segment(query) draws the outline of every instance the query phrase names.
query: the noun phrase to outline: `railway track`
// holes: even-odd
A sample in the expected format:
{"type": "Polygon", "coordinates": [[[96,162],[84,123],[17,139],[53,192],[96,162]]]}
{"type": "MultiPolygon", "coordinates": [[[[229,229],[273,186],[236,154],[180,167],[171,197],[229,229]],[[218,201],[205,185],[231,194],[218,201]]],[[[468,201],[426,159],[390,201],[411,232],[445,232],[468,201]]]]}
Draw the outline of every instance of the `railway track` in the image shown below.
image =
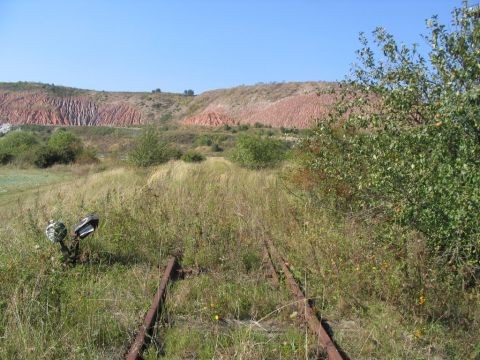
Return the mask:
{"type": "MultiPolygon", "coordinates": [[[[329,360],[342,360],[343,358],[330,336],[316,315],[313,307],[305,296],[290,270],[288,265],[275,247],[271,240],[267,239],[264,244],[264,266],[270,274],[270,278],[275,288],[280,288],[280,271],[274,266],[275,262],[280,268],[286,283],[297,305],[299,314],[302,314],[303,319],[312,333],[316,334],[319,348],[327,355],[329,360]]],[[[165,301],[167,287],[170,280],[178,275],[183,274],[176,257],[172,256],[168,258],[166,266],[160,281],[158,289],[154,297],[150,308],[146,314],[143,322],[138,329],[137,334],[125,357],[126,360],[136,360],[142,358],[142,353],[150,341],[155,324],[163,308],[165,301]]]]}
{"type": "Polygon", "coordinates": [[[270,239],[265,240],[265,248],[268,255],[269,267],[272,273],[272,280],[274,284],[278,284],[278,273],[272,262],[273,261],[279,264],[285,277],[286,283],[290,291],[296,302],[299,312],[303,317],[309,328],[318,338],[318,344],[327,354],[329,360],[342,360],[343,358],[332,340],[330,336],[317,317],[313,308],[299,286],[284,259],[279,253],[270,239]]]}
{"type": "Polygon", "coordinates": [[[153,299],[152,304],[145,317],[142,325],[140,326],[135,339],[128,352],[125,358],[127,360],[135,360],[140,359],[142,353],[150,339],[152,331],[158,317],[162,310],[165,299],[167,287],[168,283],[173,276],[178,266],[178,262],[176,257],[172,256],[168,258],[167,265],[162,276],[158,289],[153,299]]]}

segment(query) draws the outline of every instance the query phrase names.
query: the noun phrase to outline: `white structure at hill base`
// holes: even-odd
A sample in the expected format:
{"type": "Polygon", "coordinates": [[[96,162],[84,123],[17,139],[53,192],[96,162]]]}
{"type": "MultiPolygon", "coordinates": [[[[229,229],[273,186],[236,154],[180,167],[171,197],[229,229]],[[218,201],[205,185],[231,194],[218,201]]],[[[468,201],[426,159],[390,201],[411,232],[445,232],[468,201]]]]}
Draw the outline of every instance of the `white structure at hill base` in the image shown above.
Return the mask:
{"type": "Polygon", "coordinates": [[[8,123],[4,123],[6,124],[0,124],[0,134],[6,134],[12,130],[12,125],[8,123]]]}

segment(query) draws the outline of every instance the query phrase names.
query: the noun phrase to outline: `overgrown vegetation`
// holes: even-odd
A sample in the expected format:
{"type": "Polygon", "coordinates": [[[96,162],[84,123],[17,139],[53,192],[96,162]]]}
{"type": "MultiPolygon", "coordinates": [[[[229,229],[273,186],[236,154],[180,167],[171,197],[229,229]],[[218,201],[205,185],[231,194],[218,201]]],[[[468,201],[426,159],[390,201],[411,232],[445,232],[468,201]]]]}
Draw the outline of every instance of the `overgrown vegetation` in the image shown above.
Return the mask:
{"type": "Polygon", "coordinates": [[[75,135],[60,128],[52,134],[47,137],[43,137],[33,132],[27,131],[12,131],[0,139],[0,164],[14,163],[18,165],[27,166],[36,166],[42,168],[48,167],[57,163],[69,164],[81,158],[84,163],[96,161],[96,155],[93,150],[84,148],[81,140],[75,135]]]}
{"type": "MultiPolygon", "coordinates": [[[[166,315],[172,318],[168,327],[158,329],[170,340],[165,356],[172,358],[186,358],[192,351],[213,356],[240,354],[252,359],[261,357],[264,351],[274,354],[278,350],[288,359],[305,359],[303,330],[289,324],[290,308],[274,311],[290,301],[285,293],[273,290],[267,278],[257,276],[261,265],[261,243],[256,240],[273,219],[288,217],[275,198],[278,191],[274,174],[249,172],[235,167],[223,160],[209,160],[198,166],[181,162],[166,163],[149,174],[131,169],[114,169],[56,187],[2,209],[3,218],[10,226],[0,228],[0,300],[0,355],[4,358],[121,358],[132,339],[158,283],[158,262],[162,263],[170,253],[182,250],[184,268],[202,269],[203,274],[177,283],[171,290],[166,315]],[[44,228],[50,217],[62,219],[70,228],[78,217],[89,211],[96,211],[101,217],[100,227],[95,235],[81,242],[81,262],[74,268],[62,268],[59,249],[45,239],[44,228]],[[269,329],[271,319],[285,324],[270,334],[255,326],[224,325],[223,319],[240,322],[252,318],[269,329]],[[204,335],[200,350],[189,331],[182,332],[180,320],[189,315],[204,335]],[[217,349],[211,341],[216,340],[223,345],[217,349]],[[258,344],[259,339],[268,340],[266,344],[258,344]],[[246,217],[240,218],[238,212],[244,213],[246,217]],[[262,225],[257,220],[268,221],[262,225]]],[[[156,357],[162,356],[154,348],[149,352],[156,357]]],[[[309,349],[315,349],[315,342],[310,342],[309,349]]]]}
{"type": "Polygon", "coordinates": [[[169,144],[160,140],[158,131],[155,127],[150,125],[143,128],[142,132],[135,141],[132,148],[129,153],[129,159],[131,163],[137,166],[144,167],[161,164],[171,159],[180,157],[181,155],[178,151],[169,144]]]}
{"type": "MultiPolygon", "coordinates": [[[[362,48],[358,53],[359,61],[353,72],[353,78],[341,84],[338,102],[328,121],[318,125],[299,147],[297,155],[304,161],[296,177],[313,196],[312,200],[338,217],[371,228],[371,246],[376,250],[370,255],[378,259],[379,253],[386,257],[368,270],[390,273],[391,255],[396,257],[397,272],[381,279],[385,289],[378,294],[429,331],[438,325],[454,331],[465,330],[479,334],[479,307],[469,302],[479,297],[480,252],[479,220],[480,202],[480,94],[479,90],[480,70],[478,64],[480,48],[480,10],[465,4],[455,11],[451,30],[437,22],[435,17],[427,22],[431,34],[426,38],[431,46],[428,58],[423,58],[415,48],[397,44],[393,37],[380,27],[373,32],[374,43],[379,47],[379,51],[372,50],[366,36],[361,36],[362,48]],[[390,286],[403,289],[403,296],[393,290],[390,286]],[[473,305],[471,313],[465,309],[473,305]]],[[[479,339],[474,339],[469,354],[474,358],[480,355],[479,339]]],[[[354,255],[345,257],[359,266],[353,271],[362,271],[365,260],[357,261],[354,255]]],[[[337,257],[335,261],[343,272],[345,262],[337,257]]],[[[415,338],[422,339],[425,331],[420,329],[415,338]]],[[[458,357],[454,352],[449,351],[447,357],[458,357]]]]}
{"type": "MultiPolygon", "coordinates": [[[[138,166],[152,166],[180,156],[167,142],[181,146],[190,160],[214,150],[214,144],[225,146],[235,164],[219,157],[210,157],[198,165],[176,160],[143,170],[119,166],[58,185],[46,191],[24,193],[0,205],[4,225],[0,229],[0,358],[15,358],[122,358],[158,286],[158,264],[164,264],[167,255],[181,253],[186,276],[170,285],[164,313],[145,359],[177,359],[194,358],[295,359],[318,358],[315,339],[300,327],[299,317],[283,284],[276,290],[263,273],[263,239],[272,239],[305,292],[332,331],[335,340],[350,358],[390,358],[395,359],[478,358],[480,354],[480,292],[478,284],[478,261],[479,159],[479,41],[478,13],[466,5],[455,12],[456,26],[448,31],[433,18],[430,22],[432,51],[428,60],[420,58],[415,50],[399,45],[381,28],[374,32],[376,42],[380,47],[381,65],[364,38],[354,79],[342,84],[338,104],[329,121],[308,132],[296,153],[299,162],[288,161],[281,167],[273,168],[286,158],[288,147],[276,129],[268,130],[258,125],[243,129],[240,135],[233,135],[239,128],[199,129],[172,127],[133,129],[119,131],[82,128],[75,133],[86,139],[105,142],[105,138],[134,143],[127,159],[138,166]],[[71,226],[81,216],[93,210],[100,215],[100,226],[95,235],[82,241],[80,263],[74,268],[63,268],[58,249],[43,237],[48,219],[59,219],[71,226]],[[285,181],[290,175],[296,182],[285,181]]],[[[40,133],[20,132],[0,138],[1,149],[16,149],[13,153],[3,152],[16,161],[33,149],[49,149],[69,159],[78,144],[71,135],[50,128],[40,133]]],[[[0,190],[14,188],[11,179],[22,174],[0,178],[0,190]]],[[[295,131],[284,131],[285,139],[294,139],[295,131]]]]}
{"type": "Polygon", "coordinates": [[[197,151],[192,150],[190,150],[185,153],[185,154],[182,155],[181,159],[186,162],[201,162],[205,160],[206,159],[205,156],[197,151]]]}
{"type": "Polygon", "coordinates": [[[253,135],[241,134],[243,135],[238,136],[235,147],[230,154],[230,159],[242,166],[253,169],[261,169],[275,166],[285,159],[285,155],[287,149],[285,144],[278,140],[253,135]]]}
{"type": "MultiPolygon", "coordinates": [[[[161,165],[148,172],[119,168],[88,176],[14,202],[1,210],[7,227],[0,227],[0,356],[4,358],[121,358],[148,308],[158,282],[158,262],[163,264],[168,254],[183,251],[182,267],[199,273],[173,283],[168,296],[163,325],[157,328],[158,338],[164,346],[152,344],[147,358],[176,358],[201,357],[262,359],[266,357],[296,359],[315,358],[316,343],[311,335],[305,335],[283,284],[276,290],[261,270],[262,242],[265,237],[272,238],[322,316],[331,326],[335,339],[349,356],[361,358],[453,358],[459,354],[475,354],[479,338],[478,325],[479,319],[478,294],[447,286],[437,269],[431,269],[424,243],[415,240],[405,249],[395,243],[385,244],[376,229],[360,227],[354,219],[338,221],[299,191],[292,192],[274,170],[254,171],[240,168],[222,159],[209,159],[197,166],[179,161],[161,165]],[[44,238],[44,229],[49,219],[62,219],[70,228],[81,215],[95,210],[102,219],[96,235],[81,241],[81,263],[74,268],[62,268],[59,249],[44,238]],[[423,282],[423,293],[412,283],[412,279],[423,282]],[[451,337],[452,326],[457,336],[451,337]],[[424,279],[418,274],[430,274],[424,279]]],[[[399,238],[406,242],[415,239],[415,234],[398,231],[399,238]]]]}
{"type": "Polygon", "coordinates": [[[479,65],[480,37],[479,7],[471,8],[465,2],[462,9],[455,9],[452,31],[438,23],[435,17],[428,21],[430,36],[426,37],[431,47],[428,59],[423,58],[414,47],[401,46],[381,27],[374,31],[374,41],[383,56],[377,60],[365,36],[361,36],[363,47],[358,53],[359,59],[352,81],[344,83],[340,101],[329,123],[322,124],[304,144],[303,148],[308,154],[307,165],[323,190],[335,194],[337,204],[344,210],[369,213],[379,220],[402,225],[415,230],[426,236],[431,253],[442,257],[444,263],[466,272],[474,282],[480,268],[480,219],[477,215],[480,209],[480,69],[479,65]]]}

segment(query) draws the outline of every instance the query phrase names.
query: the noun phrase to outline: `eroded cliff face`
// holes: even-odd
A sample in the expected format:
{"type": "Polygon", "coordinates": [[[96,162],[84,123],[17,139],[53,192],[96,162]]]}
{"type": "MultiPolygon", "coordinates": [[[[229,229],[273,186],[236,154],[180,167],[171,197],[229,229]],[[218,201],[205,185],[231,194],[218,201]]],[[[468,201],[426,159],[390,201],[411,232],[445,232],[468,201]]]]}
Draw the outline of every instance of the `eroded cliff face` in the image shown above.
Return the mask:
{"type": "Polygon", "coordinates": [[[184,120],[184,124],[191,125],[212,126],[213,127],[225,125],[236,125],[236,121],[223,113],[221,113],[214,111],[210,111],[208,112],[204,112],[194,116],[188,118],[184,120]]]}
{"type": "Polygon", "coordinates": [[[142,123],[142,116],[141,112],[131,105],[124,102],[104,103],[98,104],[87,96],[73,96],[69,97],[53,96],[40,93],[26,92],[0,92],[0,123],[23,124],[54,125],[81,125],[85,126],[96,125],[125,126],[137,125],[142,123]]]}
{"type": "Polygon", "coordinates": [[[263,84],[208,91],[196,96],[185,96],[173,93],[121,92],[110,92],[78,89],[37,83],[0,83],[0,123],[52,125],[103,126],[134,126],[149,122],[161,124],[174,123],[208,126],[263,123],[275,127],[290,127],[305,128],[311,126],[315,121],[324,119],[335,100],[329,90],[334,89],[335,83],[313,82],[283,83],[263,84]]]}
{"type": "Polygon", "coordinates": [[[310,94],[306,95],[295,95],[272,102],[264,101],[259,101],[247,103],[241,107],[226,106],[215,104],[208,105],[204,111],[196,115],[183,120],[185,124],[195,125],[212,126],[239,124],[254,124],[258,122],[266,125],[270,125],[274,127],[288,127],[307,128],[311,126],[315,121],[324,119],[329,110],[334,103],[334,97],[329,94],[310,94]]]}

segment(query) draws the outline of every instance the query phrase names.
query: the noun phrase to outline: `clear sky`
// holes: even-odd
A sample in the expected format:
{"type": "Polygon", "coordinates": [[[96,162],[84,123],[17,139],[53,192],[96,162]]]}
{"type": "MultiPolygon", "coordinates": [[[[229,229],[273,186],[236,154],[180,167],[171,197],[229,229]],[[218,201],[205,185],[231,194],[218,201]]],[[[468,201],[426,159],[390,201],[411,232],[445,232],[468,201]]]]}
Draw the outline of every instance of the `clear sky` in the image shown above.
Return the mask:
{"type": "Polygon", "coordinates": [[[423,42],[419,34],[426,33],[425,20],[434,14],[438,14],[442,22],[449,24],[451,10],[462,5],[460,0],[265,0],[150,0],[0,0],[0,81],[34,81],[99,90],[149,91],[158,87],[163,91],[182,92],[186,89],[192,89],[197,93],[207,90],[260,82],[325,80],[330,81],[343,79],[355,58],[354,51],[359,47],[358,36],[359,31],[369,32],[377,26],[383,26],[404,43],[423,42]]]}

